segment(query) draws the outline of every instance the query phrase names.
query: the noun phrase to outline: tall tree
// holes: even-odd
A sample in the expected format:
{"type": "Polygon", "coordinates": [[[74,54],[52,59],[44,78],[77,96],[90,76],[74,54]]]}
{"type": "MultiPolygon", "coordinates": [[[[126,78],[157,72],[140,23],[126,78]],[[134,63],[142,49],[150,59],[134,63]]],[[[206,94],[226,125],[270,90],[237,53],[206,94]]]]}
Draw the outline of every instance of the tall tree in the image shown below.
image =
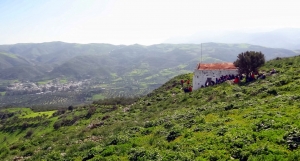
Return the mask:
{"type": "Polygon", "coordinates": [[[240,53],[237,57],[237,59],[234,63],[235,66],[239,68],[238,69],[239,74],[244,74],[248,75],[252,72],[258,72],[258,68],[264,64],[265,62],[265,56],[261,52],[249,51],[248,51],[240,53]]]}

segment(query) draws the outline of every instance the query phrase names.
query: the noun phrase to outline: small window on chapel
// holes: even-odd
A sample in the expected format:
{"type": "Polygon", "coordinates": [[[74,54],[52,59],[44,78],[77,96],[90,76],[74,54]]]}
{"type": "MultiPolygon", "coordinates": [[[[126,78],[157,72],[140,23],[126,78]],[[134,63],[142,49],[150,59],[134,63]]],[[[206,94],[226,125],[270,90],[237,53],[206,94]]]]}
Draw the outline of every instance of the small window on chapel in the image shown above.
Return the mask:
{"type": "Polygon", "coordinates": [[[196,77],[199,78],[199,76],[196,77]]]}

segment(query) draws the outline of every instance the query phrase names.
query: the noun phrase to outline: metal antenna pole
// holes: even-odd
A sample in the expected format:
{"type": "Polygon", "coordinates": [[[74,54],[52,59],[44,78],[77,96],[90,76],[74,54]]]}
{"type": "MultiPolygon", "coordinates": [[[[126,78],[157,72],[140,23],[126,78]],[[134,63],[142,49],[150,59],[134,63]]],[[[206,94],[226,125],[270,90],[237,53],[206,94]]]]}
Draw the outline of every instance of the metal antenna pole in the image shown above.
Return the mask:
{"type": "Polygon", "coordinates": [[[201,45],[201,59],[200,63],[202,63],[202,42],[201,45]]]}

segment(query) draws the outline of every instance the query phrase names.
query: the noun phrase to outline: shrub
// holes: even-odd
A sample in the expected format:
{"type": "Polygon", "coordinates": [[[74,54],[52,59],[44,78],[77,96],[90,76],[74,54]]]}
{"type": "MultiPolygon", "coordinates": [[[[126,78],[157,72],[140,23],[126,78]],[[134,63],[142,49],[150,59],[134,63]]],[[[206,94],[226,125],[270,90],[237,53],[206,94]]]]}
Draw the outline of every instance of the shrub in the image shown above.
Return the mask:
{"type": "Polygon", "coordinates": [[[217,133],[217,135],[222,136],[226,135],[224,134],[229,130],[225,127],[223,127],[219,129],[217,133]]]}
{"type": "Polygon", "coordinates": [[[171,131],[167,137],[166,138],[168,142],[175,140],[177,137],[181,135],[179,131],[171,131]]]}
{"type": "Polygon", "coordinates": [[[264,120],[259,121],[261,122],[256,123],[254,129],[253,127],[253,131],[255,131],[259,132],[259,131],[268,129],[272,127],[274,123],[274,121],[272,120],[266,119],[264,120]]]}
{"type": "Polygon", "coordinates": [[[268,94],[277,95],[277,91],[274,89],[269,89],[267,92],[268,94]]]}
{"type": "Polygon", "coordinates": [[[26,134],[25,137],[26,138],[28,138],[32,136],[33,134],[33,130],[31,129],[29,129],[26,134]]]}
{"type": "Polygon", "coordinates": [[[21,145],[20,150],[23,151],[24,151],[29,148],[33,146],[28,143],[25,143],[21,145]]]}
{"type": "Polygon", "coordinates": [[[299,161],[300,159],[300,152],[299,151],[295,151],[297,152],[290,153],[290,156],[288,158],[289,161],[299,161]]]}
{"type": "Polygon", "coordinates": [[[232,104],[231,104],[227,106],[226,105],[224,109],[227,111],[230,110],[234,109],[234,105],[232,104]]]}
{"type": "Polygon", "coordinates": [[[26,151],[25,150],[24,156],[32,156],[34,153],[35,152],[31,149],[26,151]]]}
{"type": "Polygon", "coordinates": [[[101,153],[101,155],[105,157],[108,156],[113,155],[115,151],[115,150],[114,146],[107,146],[101,153]]]}
{"type": "Polygon", "coordinates": [[[83,151],[88,150],[94,147],[95,147],[96,143],[92,142],[88,142],[84,144],[83,144],[79,147],[79,151],[83,151]]]}
{"type": "Polygon", "coordinates": [[[90,118],[96,111],[96,107],[92,106],[93,107],[90,107],[86,116],[86,118],[90,118]]]}
{"type": "Polygon", "coordinates": [[[103,116],[101,120],[105,120],[111,117],[108,115],[104,115],[106,116],[103,116]]]}
{"type": "Polygon", "coordinates": [[[4,147],[3,145],[1,149],[0,147],[0,158],[4,158],[9,154],[10,150],[7,146],[4,145],[4,147]]]}
{"type": "Polygon", "coordinates": [[[73,111],[74,107],[72,105],[68,107],[69,112],[70,111],[73,111]]]}
{"type": "Polygon", "coordinates": [[[141,131],[141,134],[144,135],[148,135],[153,131],[149,129],[145,129],[141,131]]]}
{"type": "Polygon", "coordinates": [[[174,123],[173,123],[169,121],[164,124],[164,128],[168,129],[174,126],[174,123]]]}
{"type": "Polygon", "coordinates": [[[286,142],[288,146],[288,149],[292,150],[297,149],[299,144],[300,144],[300,131],[297,129],[293,129],[293,130],[285,134],[283,138],[286,142]]]}
{"type": "Polygon", "coordinates": [[[48,154],[47,158],[49,159],[46,159],[51,161],[54,160],[52,161],[62,160],[60,153],[55,151],[53,151],[49,154],[48,154]]]}
{"type": "Polygon", "coordinates": [[[145,160],[161,160],[161,158],[159,154],[160,153],[155,150],[146,150],[143,148],[132,148],[129,155],[129,159],[130,161],[145,160]]]}
{"type": "Polygon", "coordinates": [[[59,129],[61,126],[61,121],[58,121],[54,123],[53,126],[55,130],[59,129]]]}
{"type": "Polygon", "coordinates": [[[144,127],[146,128],[153,127],[158,125],[158,122],[156,121],[146,121],[144,127]]]}
{"type": "Polygon", "coordinates": [[[53,116],[52,114],[53,117],[58,116],[63,114],[67,111],[65,109],[61,109],[57,110],[54,114],[53,112],[53,116]]]}
{"type": "Polygon", "coordinates": [[[129,140],[128,136],[124,135],[116,135],[118,136],[114,136],[109,144],[110,145],[124,144],[125,143],[129,140]]]}

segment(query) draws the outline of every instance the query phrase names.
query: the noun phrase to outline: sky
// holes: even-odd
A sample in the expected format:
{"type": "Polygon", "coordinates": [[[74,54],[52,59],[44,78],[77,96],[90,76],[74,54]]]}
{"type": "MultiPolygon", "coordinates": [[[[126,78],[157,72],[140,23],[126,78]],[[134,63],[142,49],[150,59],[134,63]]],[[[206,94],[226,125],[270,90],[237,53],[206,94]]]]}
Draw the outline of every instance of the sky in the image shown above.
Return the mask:
{"type": "Polygon", "coordinates": [[[0,44],[31,43],[36,43],[56,41],[60,41],[74,43],[99,43],[122,44],[128,45],[136,43],[146,45],[162,43],[167,39],[171,37],[192,35],[199,32],[217,32],[238,31],[247,32],[270,31],[279,28],[300,28],[300,17],[299,2],[292,0],[278,0],[274,1],[260,0],[156,0],[0,0],[0,44]]]}

